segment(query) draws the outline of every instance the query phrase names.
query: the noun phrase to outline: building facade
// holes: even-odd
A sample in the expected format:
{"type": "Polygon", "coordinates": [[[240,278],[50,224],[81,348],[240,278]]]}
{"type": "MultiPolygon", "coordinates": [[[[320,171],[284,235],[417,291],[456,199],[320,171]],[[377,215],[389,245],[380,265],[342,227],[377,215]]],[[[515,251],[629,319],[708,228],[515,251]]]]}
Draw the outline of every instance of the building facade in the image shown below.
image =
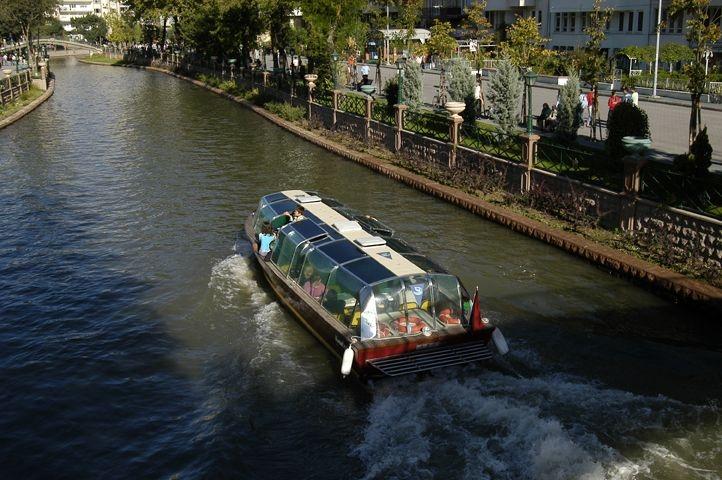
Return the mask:
{"type": "MultiPolygon", "coordinates": [[[[551,39],[547,47],[560,50],[574,49],[584,45],[588,38],[583,32],[593,8],[593,0],[487,0],[486,14],[496,31],[503,32],[507,26],[513,23],[516,16],[535,17],[540,25],[540,31],[544,37],[551,39]]],[[[611,56],[619,49],[632,45],[642,46],[655,44],[659,0],[606,0],[603,6],[613,9],[613,14],[607,26],[607,37],[602,46],[611,56]]],[[[425,0],[424,11],[425,24],[432,24],[435,19],[454,21],[461,18],[464,10],[473,0],[425,0]]],[[[660,44],[677,43],[686,44],[685,33],[685,15],[670,17],[667,13],[667,7],[670,2],[666,0],[662,4],[662,20],[664,26],[661,31],[660,44]]],[[[722,0],[711,0],[710,18],[722,27],[722,0]]],[[[722,57],[722,42],[717,42],[713,49],[716,58],[722,57]]]]}
{"type": "Polygon", "coordinates": [[[71,19],[91,14],[102,16],[112,12],[117,12],[119,13],[127,8],[121,1],[113,0],[60,0],[58,5],[57,16],[66,31],[71,31],[72,27],[70,23],[71,19]]]}

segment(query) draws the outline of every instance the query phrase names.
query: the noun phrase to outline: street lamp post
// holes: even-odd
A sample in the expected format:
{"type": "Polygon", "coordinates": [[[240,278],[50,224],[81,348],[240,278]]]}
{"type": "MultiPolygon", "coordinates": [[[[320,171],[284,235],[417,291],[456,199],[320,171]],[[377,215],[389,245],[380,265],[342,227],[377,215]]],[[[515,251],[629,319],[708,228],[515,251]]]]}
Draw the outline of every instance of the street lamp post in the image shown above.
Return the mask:
{"type": "Polygon", "coordinates": [[[532,88],[536,81],[538,75],[529,69],[525,74],[524,78],[527,91],[528,106],[527,111],[527,134],[532,136],[533,130],[532,100],[532,88]]]}
{"type": "Polygon", "coordinates": [[[333,88],[336,89],[337,87],[337,63],[339,58],[339,54],[335,51],[331,54],[332,64],[332,68],[333,88]]]}
{"type": "Polygon", "coordinates": [[[705,63],[705,78],[708,74],[708,72],[709,60],[712,56],[713,58],[713,53],[710,49],[706,49],[704,53],[705,63]]]}
{"type": "Polygon", "coordinates": [[[662,0],[659,0],[658,7],[657,25],[656,32],[655,62],[652,97],[657,97],[658,72],[659,62],[660,38],[661,26],[662,4],[662,0]]]}
{"type": "Polygon", "coordinates": [[[396,61],[398,78],[398,104],[404,104],[403,88],[404,70],[405,62],[405,58],[402,56],[396,61]]]}

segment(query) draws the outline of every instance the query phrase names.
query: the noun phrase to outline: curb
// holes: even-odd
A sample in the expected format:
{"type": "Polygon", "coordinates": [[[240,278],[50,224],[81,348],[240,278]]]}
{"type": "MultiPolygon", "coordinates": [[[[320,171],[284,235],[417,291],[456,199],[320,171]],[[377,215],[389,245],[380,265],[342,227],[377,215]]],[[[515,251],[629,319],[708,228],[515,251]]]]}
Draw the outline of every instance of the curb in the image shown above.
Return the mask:
{"type": "Polygon", "coordinates": [[[51,96],[53,95],[55,86],[55,79],[51,78],[49,82],[48,89],[39,97],[32,102],[8,117],[0,121],[0,130],[14,123],[32,111],[45,101],[51,96]]]}
{"type": "Polygon", "coordinates": [[[365,166],[379,173],[467,210],[486,219],[556,247],[623,276],[640,282],[671,295],[695,302],[704,302],[715,310],[722,311],[722,290],[684,275],[589,240],[577,234],[556,229],[468,194],[407,171],[388,162],[367,154],[357,152],[287,121],[245,100],[199,81],[161,68],[149,66],[123,65],[127,67],[164,73],[206,89],[246,107],[278,126],[337,155],[365,166]]]}

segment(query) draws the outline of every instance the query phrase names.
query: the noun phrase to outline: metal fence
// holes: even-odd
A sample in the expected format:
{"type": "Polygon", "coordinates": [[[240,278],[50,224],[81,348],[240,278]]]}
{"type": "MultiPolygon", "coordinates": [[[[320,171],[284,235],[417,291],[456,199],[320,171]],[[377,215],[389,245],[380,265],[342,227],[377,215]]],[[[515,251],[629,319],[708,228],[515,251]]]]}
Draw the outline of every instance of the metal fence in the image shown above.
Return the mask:
{"type": "Polygon", "coordinates": [[[29,69],[16,74],[12,74],[4,78],[0,79],[0,105],[4,105],[16,101],[22,94],[30,89],[31,81],[31,75],[29,69]]]}
{"type": "Polygon", "coordinates": [[[395,118],[393,114],[389,111],[388,105],[384,102],[374,101],[372,105],[372,119],[389,125],[395,125],[395,118]]]}
{"type": "Polygon", "coordinates": [[[410,131],[445,142],[450,141],[450,124],[448,116],[431,113],[424,113],[413,110],[405,110],[403,124],[404,129],[410,131]]]}
{"type": "Polygon", "coordinates": [[[517,136],[508,134],[498,131],[480,127],[475,124],[462,123],[460,127],[460,135],[459,144],[466,147],[500,158],[516,162],[520,162],[522,158],[522,154],[521,145],[517,136]]]}
{"type": "Polygon", "coordinates": [[[349,94],[338,94],[338,109],[344,112],[354,114],[360,116],[366,116],[366,98],[360,96],[349,94]]]}
{"type": "Polygon", "coordinates": [[[619,162],[611,160],[600,152],[594,152],[572,148],[557,144],[542,142],[537,143],[535,167],[540,169],[571,178],[590,184],[600,186],[618,192],[624,189],[624,178],[623,167],[619,162]]]}
{"type": "Polygon", "coordinates": [[[703,177],[696,177],[672,171],[667,168],[661,168],[656,165],[650,165],[642,170],[640,195],[644,198],[671,206],[722,219],[722,175],[708,174],[703,177]]]}

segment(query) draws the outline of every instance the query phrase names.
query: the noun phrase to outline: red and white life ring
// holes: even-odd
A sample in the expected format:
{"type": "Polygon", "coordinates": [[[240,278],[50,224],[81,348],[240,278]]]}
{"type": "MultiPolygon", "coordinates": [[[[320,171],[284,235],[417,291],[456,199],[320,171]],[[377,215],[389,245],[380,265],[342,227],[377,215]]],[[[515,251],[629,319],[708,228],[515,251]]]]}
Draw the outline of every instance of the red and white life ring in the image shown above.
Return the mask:
{"type": "Polygon", "coordinates": [[[452,316],[452,309],[442,309],[439,314],[439,320],[443,323],[447,325],[457,325],[461,323],[459,318],[452,316]]]}
{"type": "MultiPolygon", "coordinates": [[[[414,316],[408,317],[408,321],[411,325],[412,328],[411,333],[413,334],[420,333],[424,327],[426,325],[421,318],[414,316]]],[[[407,333],[407,321],[404,317],[394,320],[394,326],[397,331],[401,333],[407,333]]]]}

